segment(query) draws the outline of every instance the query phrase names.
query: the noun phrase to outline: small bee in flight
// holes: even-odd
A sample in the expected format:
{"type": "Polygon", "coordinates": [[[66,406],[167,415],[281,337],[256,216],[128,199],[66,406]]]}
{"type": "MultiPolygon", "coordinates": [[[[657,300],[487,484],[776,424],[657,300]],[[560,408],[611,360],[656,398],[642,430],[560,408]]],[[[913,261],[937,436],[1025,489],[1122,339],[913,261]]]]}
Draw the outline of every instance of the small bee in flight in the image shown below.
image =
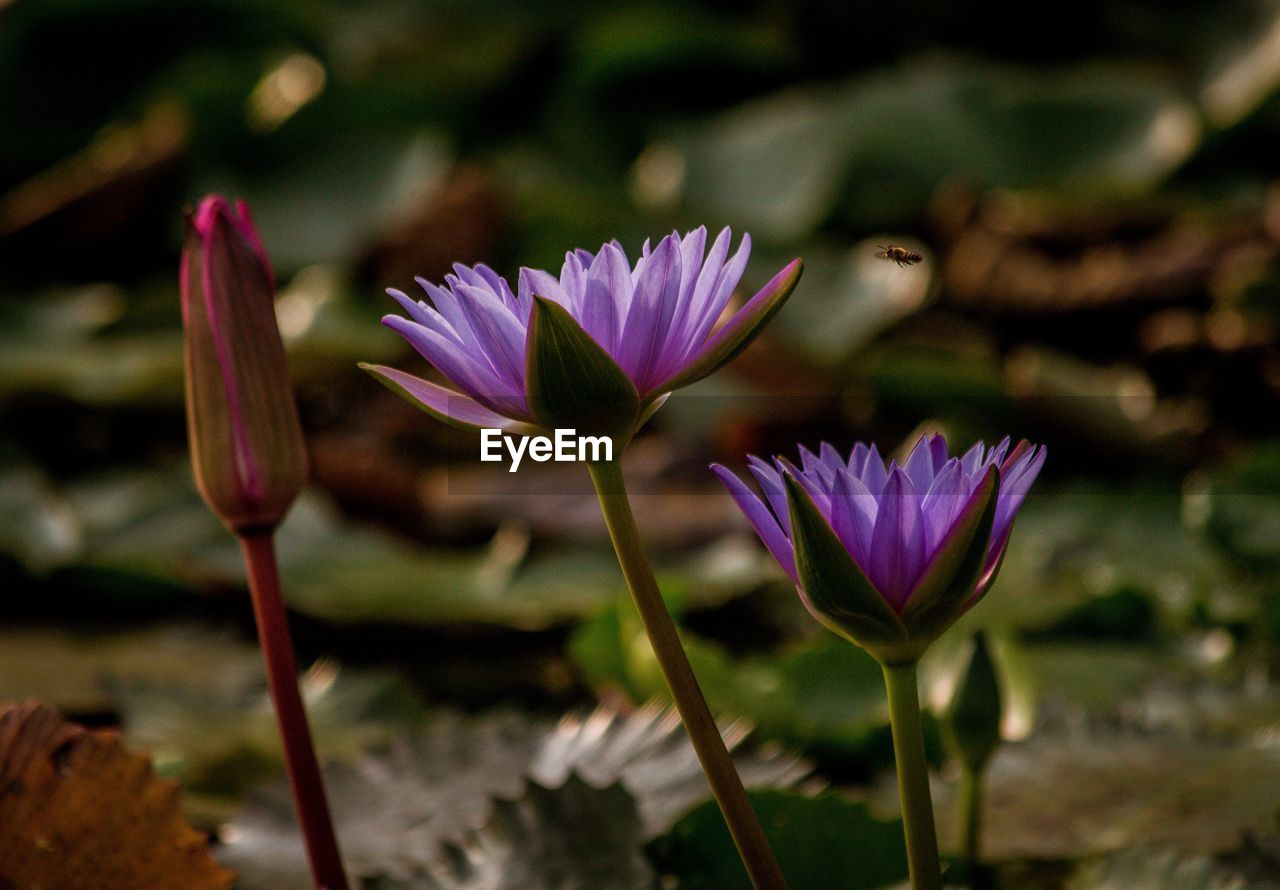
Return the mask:
{"type": "Polygon", "coordinates": [[[881,249],[874,254],[879,258],[895,262],[899,267],[912,265],[924,259],[921,254],[904,247],[891,245],[880,245],[881,249]]]}

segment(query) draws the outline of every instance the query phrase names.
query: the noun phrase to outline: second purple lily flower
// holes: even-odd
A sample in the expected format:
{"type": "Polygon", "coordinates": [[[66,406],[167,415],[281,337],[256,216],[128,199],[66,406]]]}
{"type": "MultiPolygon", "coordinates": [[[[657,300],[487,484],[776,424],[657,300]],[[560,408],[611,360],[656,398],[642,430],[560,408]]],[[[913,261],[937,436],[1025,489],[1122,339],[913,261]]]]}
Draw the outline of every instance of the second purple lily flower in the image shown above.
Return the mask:
{"type": "MultiPolygon", "coordinates": [[[[580,249],[567,253],[558,278],[542,270],[521,269],[515,290],[489,267],[456,265],[442,286],[418,279],[430,302],[418,301],[398,291],[389,291],[409,317],[387,316],[384,320],[453,383],[454,390],[384,366],[365,366],[384,384],[417,402],[424,410],[455,426],[503,428],[530,426],[547,429],[572,423],[590,429],[595,418],[543,408],[563,405],[567,397],[538,392],[534,364],[541,353],[562,364],[566,349],[539,351],[534,338],[567,344],[581,368],[561,368],[584,386],[599,377],[610,401],[626,403],[606,406],[610,428],[597,430],[623,436],[632,434],[668,393],[705,377],[739,353],[788,298],[800,276],[801,262],[792,261],[723,325],[716,327],[746,267],[751,241],[746,235],[732,257],[730,230],[724,229],[708,247],[705,227],[681,236],[673,232],[651,248],[647,241],[634,266],[616,240],[593,253],[580,249]]],[[[577,414],[591,415],[590,400],[580,395],[577,414]]]]}
{"type": "Polygon", "coordinates": [[[817,455],[801,446],[801,466],[778,457],[772,465],[750,456],[749,467],[764,496],[757,496],[739,477],[720,465],[712,466],[775,558],[796,584],[808,608],[822,622],[884,660],[915,660],[926,646],[980,598],[994,580],[1007,545],[1014,518],[1045,459],[1045,449],[1023,441],[1011,450],[1008,438],[991,449],[978,442],[961,457],[950,457],[944,437],[922,436],[902,466],[891,460],[887,466],[874,445],[857,444],[847,459],[826,443],[817,455]]]}

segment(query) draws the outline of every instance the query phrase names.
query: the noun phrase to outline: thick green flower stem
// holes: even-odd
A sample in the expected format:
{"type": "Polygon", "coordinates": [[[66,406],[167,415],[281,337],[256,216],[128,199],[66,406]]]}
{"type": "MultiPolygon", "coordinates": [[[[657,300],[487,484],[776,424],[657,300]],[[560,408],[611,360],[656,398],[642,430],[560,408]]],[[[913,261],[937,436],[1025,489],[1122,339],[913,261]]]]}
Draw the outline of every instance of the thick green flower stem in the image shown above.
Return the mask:
{"type": "Polygon", "coordinates": [[[941,890],[941,877],[927,764],[925,753],[917,683],[917,663],[882,665],[887,690],[911,883],[913,890],[941,890]]]}
{"type": "Polygon", "coordinates": [[[626,491],[619,461],[593,463],[589,467],[614,548],[654,652],[709,783],[752,882],[759,890],[780,890],[787,886],[680,642],[674,622],[666,608],[640,539],[626,491]]]}
{"type": "Polygon", "coordinates": [[[982,772],[965,766],[961,771],[959,798],[962,851],[964,858],[970,866],[979,862],[982,806],[982,772]]]}
{"type": "Polygon", "coordinates": [[[347,890],[347,884],[298,684],[296,664],[283,603],[272,533],[266,531],[242,534],[239,538],[247,569],[254,610],[272,699],[278,722],[296,810],[317,890],[347,890]]]}

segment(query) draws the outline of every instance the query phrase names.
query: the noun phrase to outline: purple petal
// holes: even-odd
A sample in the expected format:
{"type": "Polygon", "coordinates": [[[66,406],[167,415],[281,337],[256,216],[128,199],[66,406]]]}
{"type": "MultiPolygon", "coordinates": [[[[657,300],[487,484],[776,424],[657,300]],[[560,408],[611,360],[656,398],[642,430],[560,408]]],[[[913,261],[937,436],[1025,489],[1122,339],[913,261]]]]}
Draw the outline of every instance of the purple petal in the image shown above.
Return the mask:
{"type": "Polygon", "coordinates": [[[803,268],[801,260],[795,260],[782,270],[735,315],[712,335],[674,374],[653,387],[653,391],[664,391],[681,387],[705,377],[727,362],[749,345],[765,323],[783,304],[793,291],[803,268]]]}
{"type": "Polygon", "coordinates": [[[400,334],[425,358],[455,384],[481,404],[498,413],[508,416],[522,417],[527,413],[522,392],[512,390],[491,367],[482,364],[469,353],[437,332],[398,316],[383,317],[383,324],[400,334]]]}
{"type": "Polygon", "coordinates": [[[935,476],[940,473],[949,460],[947,444],[945,438],[941,435],[936,434],[930,437],[930,449],[933,460],[933,470],[935,476]]]}
{"type": "Polygon", "coordinates": [[[786,500],[785,489],[778,470],[753,455],[748,457],[749,469],[759,485],[775,517],[787,536],[790,537],[790,527],[789,508],[786,500]]]}
{"type": "Polygon", "coordinates": [[[706,245],[706,227],[702,226],[686,235],[680,241],[680,256],[681,278],[679,299],[677,305],[676,319],[673,323],[673,333],[676,329],[674,325],[685,318],[702,268],[706,245]]]}
{"type": "Polygon", "coordinates": [[[622,252],[612,245],[605,245],[598,254],[588,270],[582,304],[582,326],[591,337],[616,359],[618,339],[621,323],[625,316],[625,308],[630,304],[632,291],[630,269],[622,252]]]}
{"type": "Polygon", "coordinates": [[[675,240],[668,236],[636,266],[635,288],[619,348],[617,360],[643,393],[647,392],[663,350],[679,295],[680,281],[680,256],[675,240]]]}
{"type": "Polygon", "coordinates": [[[1045,446],[1030,447],[1029,443],[1023,442],[1007,460],[1001,470],[1001,489],[998,497],[993,536],[997,544],[1007,537],[1017,512],[1024,500],[1044,463],[1047,453],[1045,446]]]}
{"type": "Polygon", "coordinates": [[[461,343],[476,336],[468,316],[463,309],[459,297],[451,290],[439,287],[419,277],[415,279],[431,299],[432,304],[437,311],[449,324],[461,343]]]}
{"type": "MultiPolygon", "coordinates": [[[[817,472],[821,464],[820,458],[808,448],[803,445],[799,445],[797,449],[800,459],[803,473],[817,472]]],[[[820,471],[817,475],[821,476],[820,471]]]]}
{"type": "Polygon", "coordinates": [[[481,273],[479,267],[468,267],[459,263],[454,263],[452,267],[457,280],[465,284],[490,290],[496,295],[498,290],[492,284],[492,280],[481,273]]]}
{"type": "Polygon", "coordinates": [[[504,304],[499,296],[485,288],[461,284],[458,289],[477,339],[476,344],[513,391],[523,391],[526,330],[509,307],[504,304]]]}
{"type": "Polygon", "coordinates": [[[560,279],[561,289],[565,294],[572,313],[576,318],[581,319],[582,315],[586,278],[586,271],[576,253],[566,253],[566,258],[561,270],[560,279]]]}
{"type": "Polygon", "coordinates": [[[704,257],[707,233],[705,227],[700,227],[679,239],[680,249],[680,290],[666,339],[661,362],[654,370],[655,379],[669,377],[696,347],[690,338],[689,331],[692,325],[691,316],[696,313],[700,298],[698,288],[705,272],[704,257]]]}
{"type": "Polygon", "coordinates": [[[848,463],[848,470],[856,477],[861,480],[869,451],[868,447],[863,442],[857,442],[852,450],[848,463]]]}
{"type": "MultiPolygon", "coordinates": [[[[695,331],[715,293],[715,286],[723,269],[731,241],[731,230],[726,228],[720,232],[697,273],[697,278],[684,316],[678,320],[679,327],[673,331],[673,337],[688,345],[676,363],[683,364],[687,358],[700,348],[702,340],[695,338],[695,331]]],[[[687,269],[684,274],[693,275],[695,270],[687,269]]],[[[668,373],[674,373],[674,369],[668,369],[668,373]]]]}
{"type": "Polygon", "coordinates": [[[983,442],[979,441],[969,448],[961,458],[962,466],[965,474],[971,477],[977,474],[984,462],[985,446],[983,442]]]}
{"type": "Polygon", "coordinates": [[[474,266],[475,273],[484,281],[488,284],[490,290],[501,296],[505,290],[509,295],[509,288],[506,284],[505,280],[494,270],[486,264],[480,263],[474,266]]]}
{"type": "Polygon", "coordinates": [[[813,471],[803,471],[784,457],[775,457],[775,463],[780,474],[785,473],[796,479],[805,490],[821,514],[830,522],[831,508],[831,485],[823,480],[816,466],[813,471]]]}
{"type": "Polygon", "coordinates": [[[835,472],[834,487],[832,492],[830,521],[835,532],[859,567],[867,565],[877,513],[876,500],[861,482],[843,467],[835,472]]]}
{"type": "MultiPolygon", "coordinates": [[[[700,309],[700,313],[689,330],[688,337],[693,344],[702,343],[711,332],[736,288],[740,282],[750,255],[752,242],[750,235],[744,233],[739,249],[725,265],[718,276],[712,293],[700,309]]],[[[775,281],[788,270],[785,269],[775,277],[775,281]]]]}
{"type": "Polygon", "coordinates": [[[712,464],[711,469],[728,489],[733,498],[750,522],[758,535],[775,559],[789,575],[793,582],[798,584],[793,548],[774,515],[757,496],[748,489],[738,476],[719,464],[712,464]]]}
{"type": "Polygon", "coordinates": [[[521,302],[531,301],[533,296],[541,296],[554,301],[567,309],[572,308],[560,284],[559,280],[542,270],[521,267],[519,274],[518,284],[519,288],[519,298],[521,302]]]}
{"type": "Polygon", "coordinates": [[[845,469],[846,463],[835,448],[828,441],[822,441],[819,452],[822,464],[834,473],[835,471],[845,469]]]}
{"type": "Polygon", "coordinates": [[[879,496],[883,490],[888,479],[888,474],[883,459],[878,451],[877,446],[873,443],[867,452],[859,478],[873,495],[879,496]]]}
{"type": "Polygon", "coordinates": [[[990,463],[1001,464],[1004,460],[1007,452],[1011,443],[1010,436],[1005,436],[992,450],[986,462],[990,463]]]}
{"type": "Polygon", "coordinates": [[[410,316],[413,321],[424,326],[440,329],[449,325],[435,310],[423,303],[413,299],[398,289],[388,288],[385,292],[394,299],[410,316]]]}
{"type": "Polygon", "coordinates": [[[950,461],[935,478],[922,502],[921,509],[925,530],[925,548],[927,554],[933,554],[971,496],[973,480],[964,474],[961,463],[958,459],[950,461]]]}
{"type": "Polygon", "coordinates": [[[480,405],[467,396],[401,371],[383,366],[360,364],[361,368],[367,371],[393,390],[401,393],[416,402],[426,411],[439,419],[458,427],[473,429],[486,428],[508,429],[515,425],[511,419],[495,413],[480,405]]]}
{"type": "Polygon", "coordinates": [[[934,478],[933,453],[929,436],[922,436],[911,451],[903,467],[917,491],[923,492],[927,491],[934,478]]]}
{"type": "Polygon", "coordinates": [[[868,576],[895,610],[900,612],[907,596],[922,572],[925,562],[923,526],[919,500],[906,473],[895,466],[878,500],[878,511],[872,539],[868,570],[868,576]]]}

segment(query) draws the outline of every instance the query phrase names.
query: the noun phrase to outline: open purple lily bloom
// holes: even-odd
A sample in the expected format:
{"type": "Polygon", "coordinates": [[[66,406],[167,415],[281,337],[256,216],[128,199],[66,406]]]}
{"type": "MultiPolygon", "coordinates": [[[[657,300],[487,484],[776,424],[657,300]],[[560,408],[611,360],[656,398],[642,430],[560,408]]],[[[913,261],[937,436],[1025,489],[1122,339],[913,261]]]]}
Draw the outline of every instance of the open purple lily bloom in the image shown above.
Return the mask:
{"type": "Polygon", "coordinates": [[[1011,450],[1008,438],[990,449],[978,442],[961,457],[949,457],[945,438],[935,435],[921,438],[903,465],[883,461],[875,446],[856,445],[847,460],[826,443],[817,455],[801,446],[801,467],[778,457],[773,466],[753,456],[749,466],[764,495],[758,497],[742,480],[721,465],[712,466],[777,561],[796,584],[807,607],[821,621],[883,660],[911,660],[982,596],[994,581],[1008,542],[1014,518],[1045,460],[1045,448],[1022,442],[1011,450]]]}
{"type": "Polygon", "coordinates": [[[385,366],[361,366],[441,420],[466,428],[556,427],[568,421],[592,427],[592,402],[610,402],[612,433],[631,434],[670,392],[708,375],[743,350],[792,292],[802,269],[799,259],[788,265],[721,327],[715,327],[743,273],[750,250],[749,235],[730,258],[730,230],[724,229],[707,250],[705,227],[681,236],[673,232],[651,249],[647,241],[634,267],[616,240],[594,254],[582,249],[567,253],[559,278],[541,270],[521,269],[515,290],[489,267],[456,265],[442,286],[418,279],[430,302],[417,301],[396,290],[389,291],[409,317],[388,315],[383,323],[399,333],[456,387],[456,391],[385,366]],[[553,373],[537,366],[539,353],[573,394],[548,392],[541,379],[553,373]],[[562,411],[563,403],[577,398],[578,405],[562,411]]]}

